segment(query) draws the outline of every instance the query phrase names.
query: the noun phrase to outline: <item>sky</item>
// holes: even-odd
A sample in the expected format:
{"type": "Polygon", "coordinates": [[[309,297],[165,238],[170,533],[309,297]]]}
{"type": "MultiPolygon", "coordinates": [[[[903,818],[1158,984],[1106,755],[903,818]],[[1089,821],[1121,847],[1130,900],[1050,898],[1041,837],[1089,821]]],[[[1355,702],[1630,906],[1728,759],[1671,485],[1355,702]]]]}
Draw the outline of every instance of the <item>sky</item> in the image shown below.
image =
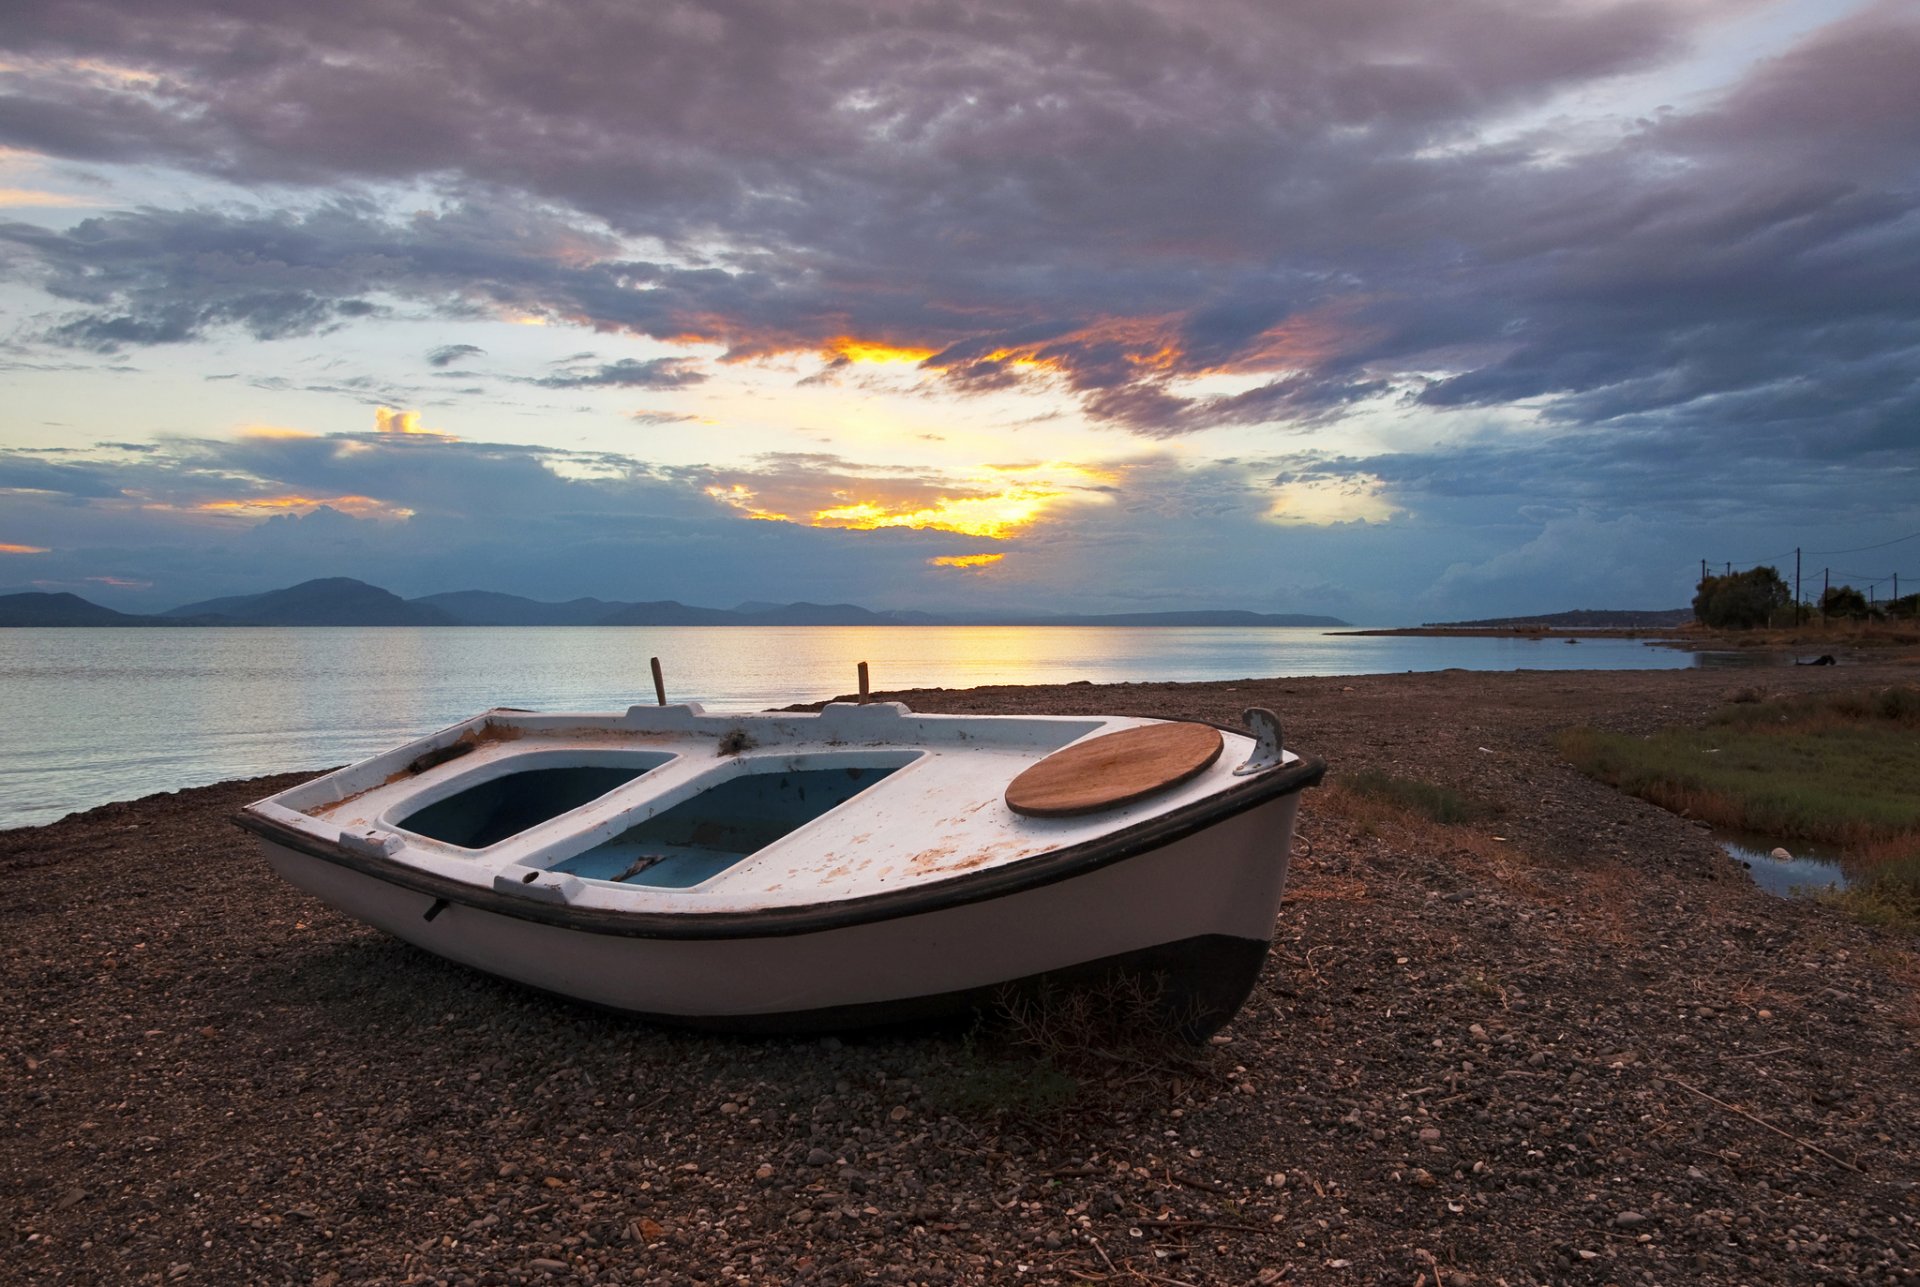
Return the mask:
{"type": "Polygon", "coordinates": [[[346,575],[410,596],[457,589],[707,604],[803,600],[955,612],[1252,609],[1384,624],[1688,603],[1702,564],[1773,562],[1888,592],[1891,574],[1919,582],[1920,467],[1920,3],[1873,0],[1323,0],[1150,2],[439,0],[15,0],[0,19],[0,591],[64,590],[131,612],[346,575]]]}

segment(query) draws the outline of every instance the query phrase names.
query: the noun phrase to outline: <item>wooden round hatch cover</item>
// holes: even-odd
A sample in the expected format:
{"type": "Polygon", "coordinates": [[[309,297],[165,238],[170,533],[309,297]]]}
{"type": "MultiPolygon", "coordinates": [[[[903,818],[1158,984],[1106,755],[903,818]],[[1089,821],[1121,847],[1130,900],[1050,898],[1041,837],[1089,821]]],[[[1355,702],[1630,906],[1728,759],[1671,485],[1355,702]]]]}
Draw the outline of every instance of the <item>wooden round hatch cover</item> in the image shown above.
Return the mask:
{"type": "Polygon", "coordinates": [[[1032,765],[1013,780],[1004,794],[1007,806],[1026,816],[1059,817],[1095,812],[1131,802],[1184,781],[1203,771],[1219,756],[1224,742],[1218,729],[1198,723],[1162,723],[1123,730],[1069,746],[1032,765]]]}

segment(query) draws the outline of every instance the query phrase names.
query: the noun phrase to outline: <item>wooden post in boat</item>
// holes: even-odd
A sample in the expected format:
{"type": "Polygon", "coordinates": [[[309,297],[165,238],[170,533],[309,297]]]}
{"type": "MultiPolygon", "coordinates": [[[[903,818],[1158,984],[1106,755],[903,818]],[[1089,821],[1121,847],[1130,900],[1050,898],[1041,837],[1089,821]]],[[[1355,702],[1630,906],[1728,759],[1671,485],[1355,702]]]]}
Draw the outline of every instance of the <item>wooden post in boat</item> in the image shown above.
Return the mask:
{"type": "Polygon", "coordinates": [[[667,705],[662,667],[658,657],[652,657],[650,661],[652,676],[658,705],[663,706],[667,705]]]}
{"type": "Polygon", "coordinates": [[[867,662],[862,661],[857,664],[858,684],[858,700],[860,704],[866,704],[869,699],[869,668],[867,662]]]}

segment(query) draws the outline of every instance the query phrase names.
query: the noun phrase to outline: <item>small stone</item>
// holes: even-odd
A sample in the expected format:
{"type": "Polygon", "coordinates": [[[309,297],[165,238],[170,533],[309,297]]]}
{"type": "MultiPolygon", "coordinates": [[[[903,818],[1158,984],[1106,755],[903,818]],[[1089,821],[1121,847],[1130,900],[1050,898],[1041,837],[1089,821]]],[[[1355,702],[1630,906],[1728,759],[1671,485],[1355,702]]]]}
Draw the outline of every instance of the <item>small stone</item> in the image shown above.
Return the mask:
{"type": "Polygon", "coordinates": [[[775,1172],[775,1168],[771,1164],[763,1163],[757,1167],[754,1173],[756,1179],[762,1181],[770,1180],[773,1176],[775,1172]]]}
{"type": "Polygon", "coordinates": [[[805,1160],[805,1165],[812,1167],[824,1167],[830,1165],[834,1160],[834,1154],[823,1148],[815,1147],[808,1154],[805,1160]]]}
{"type": "Polygon", "coordinates": [[[1416,1168],[1409,1170],[1409,1179],[1415,1184],[1424,1188],[1432,1188],[1437,1186],[1438,1180],[1432,1173],[1423,1168],[1416,1168]]]}
{"type": "Polygon", "coordinates": [[[909,1111],[905,1105],[897,1105],[889,1112],[889,1121],[896,1124],[904,1122],[909,1115],[909,1111]]]}
{"type": "Polygon", "coordinates": [[[1436,1127],[1427,1127],[1420,1130],[1418,1137],[1421,1142],[1430,1144],[1437,1143],[1442,1139],[1442,1131],[1436,1127]]]}
{"type": "Polygon", "coordinates": [[[637,1227],[643,1240],[649,1243],[656,1242],[665,1237],[667,1232],[663,1226],[649,1217],[641,1217],[637,1222],[637,1227]]]}
{"type": "Polygon", "coordinates": [[[729,1101],[722,1103],[719,1107],[719,1112],[723,1115],[731,1116],[742,1112],[742,1106],[738,1103],[729,1101]]]}
{"type": "Polygon", "coordinates": [[[565,1262],[548,1258],[536,1258],[529,1261],[529,1268],[534,1270],[548,1272],[564,1272],[569,1268],[565,1262]]]}
{"type": "Polygon", "coordinates": [[[497,1171],[497,1177],[502,1178],[512,1178],[522,1174],[521,1168],[513,1163],[507,1162],[501,1164],[497,1171]]]}
{"type": "Polygon", "coordinates": [[[1635,1228],[1647,1223],[1647,1217],[1640,1213],[1632,1211],[1625,1211],[1616,1215],[1613,1222],[1616,1227],[1623,1228],[1635,1228]]]}

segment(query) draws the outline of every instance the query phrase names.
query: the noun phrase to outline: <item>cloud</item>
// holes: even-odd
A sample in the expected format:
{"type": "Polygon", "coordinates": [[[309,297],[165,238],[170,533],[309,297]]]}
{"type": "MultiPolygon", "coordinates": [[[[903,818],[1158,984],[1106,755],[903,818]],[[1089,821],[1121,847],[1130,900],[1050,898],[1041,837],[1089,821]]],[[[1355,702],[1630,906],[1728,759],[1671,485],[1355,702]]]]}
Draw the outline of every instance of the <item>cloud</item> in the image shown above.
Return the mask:
{"type": "MultiPolygon", "coordinates": [[[[1820,386],[1834,358],[1881,359],[1867,395],[1886,403],[1912,377],[1913,153],[1915,22],[1885,5],[1821,32],[1706,107],[1643,124],[1611,145],[1566,156],[1546,130],[1489,145],[1476,132],[1571,89],[1658,66],[1732,8],[1672,3],[1511,5],[1479,0],[1430,11],[1372,2],[1279,15],[1256,5],[1122,6],[1097,23],[1077,9],[880,12],[860,3],[639,10],[557,21],[547,6],[386,6],[345,25],[285,6],[263,16],[246,58],[229,53],[225,8],[184,0],[165,16],[105,1],[16,23],[19,91],[0,106],[0,139],[71,159],[150,157],[238,182],[313,185],[435,182],[452,197],[433,212],[395,219],[358,197],[287,215],[150,211],[85,221],[64,234],[12,225],[4,235],[52,293],[80,308],[47,337],[95,350],[191,341],[231,326],[261,338],[316,333],[377,312],[389,293],[444,312],[513,310],[666,340],[710,339],[736,359],[788,351],[917,353],[952,390],[1065,389],[1092,418],[1156,438],[1239,424],[1317,425],[1385,396],[1460,407],[1534,400],[1573,424],[1682,409],[1720,433],[1734,429],[1712,400],[1760,394],[1786,370],[1820,386]],[[1231,394],[1195,384],[1221,373],[1249,377],[1231,394]]],[[[632,360],[550,379],[552,386],[686,387],[697,372],[632,360]]]]}
{"type": "Polygon", "coordinates": [[[617,387],[656,389],[677,389],[704,382],[708,377],[687,359],[664,357],[647,360],[626,358],[587,369],[577,367],[536,381],[541,387],[556,388],[617,387]]]}
{"type": "Polygon", "coordinates": [[[1411,602],[1436,580],[1484,605],[1531,582],[1520,550],[1574,552],[1580,537],[1648,541],[1643,569],[1684,568],[1683,547],[1912,513],[1912,438],[1920,397],[1920,19],[1910,4],[1858,4],[1717,88],[1636,120],[1605,121],[1567,107],[1700,53],[1750,8],[1737,0],[1268,6],[1256,3],[900,6],[845,0],[564,9],[556,1],[406,0],[339,14],[273,0],[238,20],[220,0],[89,0],[34,9],[10,23],[0,142],[105,175],[162,175],[198,198],[99,213],[25,212],[0,227],[0,266],[13,286],[8,368],[32,374],[72,355],[319,336],[429,323],[439,347],[396,343],[407,365],[378,375],[242,376],[263,392],[325,391],[391,407],[420,406],[419,358],[447,377],[481,351],[452,328],[528,318],[616,337],[630,357],[536,354],[483,332],[490,373],[515,389],[679,392],[631,418],[643,427],[738,415],[741,373],[966,401],[948,434],[1079,431],[1088,478],[945,468],[884,470],[844,457],[771,456],[693,467],[393,433],[198,447],[173,439],[158,459],[9,456],[0,467],[53,535],[7,534],[64,551],[78,515],[132,533],[139,521],[210,524],[197,501],[368,498],[412,518],[291,519],[274,531],[424,536],[453,569],[478,498],[529,515],[540,558],[650,522],[733,552],[797,529],[813,554],[914,547],[886,582],[918,594],[926,560],[1009,548],[968,591],[1048,596],[1127,555],[1143,570],[1116,593],[1214,597],[1220,542],[1260,556],[1260,593],[1282,596],[1350,576],[1381,586],[1379,603],[1411,602]],[[1207,464],[1205,446],[1225,440],[1245,459],[1207,464]]]}
{"type": "Polygon", "coordinates": [[[444,368],[482,354],[486,351],[478,345],[464,343],[441,345],[427,354],[428,364],[436,368],[444,368]]]}

